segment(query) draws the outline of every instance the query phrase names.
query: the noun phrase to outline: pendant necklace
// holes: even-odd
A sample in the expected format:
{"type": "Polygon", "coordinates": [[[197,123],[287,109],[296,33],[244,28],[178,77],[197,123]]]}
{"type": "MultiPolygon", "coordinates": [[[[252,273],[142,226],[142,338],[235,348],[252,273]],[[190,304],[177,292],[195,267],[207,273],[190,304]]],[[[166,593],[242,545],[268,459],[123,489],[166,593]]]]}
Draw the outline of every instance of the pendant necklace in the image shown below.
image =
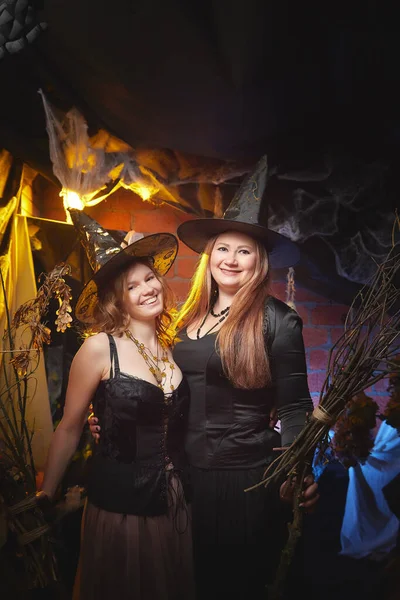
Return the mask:
{"type": "Polygon", "coordinates": [[[142,343],[137,340],[129,330],[125,330],[126,335],[136,346],[139,353],[143,358],[151,373],[157,382],[157,386],[165,392],[166,376],[167,365],[170,369],[170,378],[169,385],[171,392],[175,389],[172,383],[172,379],[175,366],[169,359],[166,349],[161,345],[163,351],[160,359],[158,356],[159,344],[161,343],[157,339],[157,357],[142,343]]]}

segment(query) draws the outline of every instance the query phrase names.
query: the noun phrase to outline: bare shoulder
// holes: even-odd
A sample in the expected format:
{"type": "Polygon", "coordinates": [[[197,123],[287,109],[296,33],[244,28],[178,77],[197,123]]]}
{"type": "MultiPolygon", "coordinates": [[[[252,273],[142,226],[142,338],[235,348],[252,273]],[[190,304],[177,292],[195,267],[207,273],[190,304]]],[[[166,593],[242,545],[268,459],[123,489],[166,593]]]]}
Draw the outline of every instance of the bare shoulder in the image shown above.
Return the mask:
{"type": "Polygon", "coordinates": [[[93,335],[88,336],[83,343],[89,348],[96,349],[103,349],[109,347],[109,341],[108,337],[106,333],[101,332],[93,335]]]}
{"type": "Polygon", "coordinates": [[[81,356],[90,357],[97,360],[104,359],[109,357],[109,341],[106,333],[99,333],[94,335],[87,337],[80,348],[79,353],[81,356]]]}

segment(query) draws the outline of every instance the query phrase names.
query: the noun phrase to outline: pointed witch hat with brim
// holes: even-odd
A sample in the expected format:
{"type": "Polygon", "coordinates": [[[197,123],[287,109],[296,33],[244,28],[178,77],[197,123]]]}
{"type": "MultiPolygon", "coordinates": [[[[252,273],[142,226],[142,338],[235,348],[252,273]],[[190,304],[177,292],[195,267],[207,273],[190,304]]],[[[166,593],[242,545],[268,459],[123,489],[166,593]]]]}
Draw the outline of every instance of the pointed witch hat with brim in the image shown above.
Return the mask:
{"type": "Polygon", "coordinates": [[[117,243],[110,233],[100,226],[99,223],[82,211],[75,209],[69,209],[72,221],[84,248],[90,265],[94,274],[84,287],[76,303],[75,312],[76,318],[86,323],[93,322],[94,310],[97,304],[99,287],[103,286],[119,272],[137,259],[150,259],[156,272],[162,276],[166,274],[174,262],[178,251],[178,239],[171,233],[159,233],[143,237],[124,247],[117,243]]]}
{"type": "Polygon", "coordinates": [[[210,218],[194,219],[183,223],[178,227],[177,234],[180,240],[197,253],[203,252],[208,240],[213,237],[229,231],[241,232],[263,243],[267,250],[270,264],[272,268],[281,268],[293,266],[298,263],[300,256],[300,251],[297,245],[286,237],[268,228],[260,222],[260,214],[261,204],[268,180],[268,166],[266,154],[259,160],[254,171],[245,178],[225,212],[222,218],[210,218]]]}

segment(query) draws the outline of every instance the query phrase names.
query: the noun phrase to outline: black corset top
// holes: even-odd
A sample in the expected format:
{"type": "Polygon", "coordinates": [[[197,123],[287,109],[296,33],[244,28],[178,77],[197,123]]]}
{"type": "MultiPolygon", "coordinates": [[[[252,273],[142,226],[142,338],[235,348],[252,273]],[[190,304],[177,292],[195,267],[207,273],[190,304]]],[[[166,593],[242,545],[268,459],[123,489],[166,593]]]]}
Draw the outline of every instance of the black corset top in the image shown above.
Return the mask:
{"type": "Polygon", "coordinates": [[[109,335],[111,362],[110,377],[99,384],[93,400],[94,411],[101,425],[101,437],[95,452],[105,457],[125,463],[137,463],[143,466],[158,466],[171,461],[179,461],[183,446],[183,439],[188,410],[189,392],[185,377],[178,386],[168,397],[156,384],[120,371],[115,339],[109,335]]]}

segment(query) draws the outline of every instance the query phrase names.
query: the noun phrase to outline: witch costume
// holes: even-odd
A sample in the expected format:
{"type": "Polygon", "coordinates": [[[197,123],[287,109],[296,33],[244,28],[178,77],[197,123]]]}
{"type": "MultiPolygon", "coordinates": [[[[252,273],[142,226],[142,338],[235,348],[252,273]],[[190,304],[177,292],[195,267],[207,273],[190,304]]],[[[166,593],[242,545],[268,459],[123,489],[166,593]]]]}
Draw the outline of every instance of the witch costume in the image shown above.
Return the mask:
{"type": "MultiPolygon", "coordinates": [[[[191,600],[193,596],[192,552],[189,514],[184,498],[181,475],[184,464],[184,445],[189,397],[188,387],[185,378],[167,398],[159,386],[120,371],[116,340],[108,334],[111,366],[108,379],[102,380],[98,386],[92,401],[94,410],[102,425],[101,439],[94,449],[87,486],[87,501],[83,517],[80,559],[74,590],[74,600],[109,600],[115,597],[121,600],[191,600]]],[[[76,316],[85,323],[93,322],[98,295],[102,288],[107,287],[107,280],[138,258],[151,259],[158,274],[164,275],[174,262],[177,251],[177,239],[171,234],[158,234],[142,238],[122,249],[98,223],[83,213],[70,209],[72,218],[94,272],[93,276],[83,289],[76,306],[76,316]]]]}
{"type": "MultiPolygon", "coordinates": [[[[224,373],[218,349],[218,339],[214,332],[192,339],[185,330],[179,332],[180,341],[174,348],[174,358],[187,379],[191,396],[186,447],[190,467],[194,558],[197,600],[266,600],[266,585],[273,579],[285,537],[287,510],[279,500],[278,490],[261,487],[249,492],[243,491],[261,480],[265,468],[277,455],[273,448],[289,444],[304,426],[307,413],[313,409],[307,382],[307,373],[301,320],[297,313],[276,298],[269,297],[265,303],[264,334],[272,375],[272,385],[262,389],[247,390],[235,388],[224,373]],[[270,410],[277,407],[283,437],[269,427],[270,410]]],[[[197,219],[183,223],[178,229],[178,238],[194,250],[201,253],[208,240],[224,232],[238,231],[262,242],[268,251],[270,267],[282,267],[294,265],[299,260],[299,250],[290,240],[270,230],[259,222],[261,201],[267,182],[267,159],[263,157],[252,174],[244,181],[222,219],[197,219]]]]}

